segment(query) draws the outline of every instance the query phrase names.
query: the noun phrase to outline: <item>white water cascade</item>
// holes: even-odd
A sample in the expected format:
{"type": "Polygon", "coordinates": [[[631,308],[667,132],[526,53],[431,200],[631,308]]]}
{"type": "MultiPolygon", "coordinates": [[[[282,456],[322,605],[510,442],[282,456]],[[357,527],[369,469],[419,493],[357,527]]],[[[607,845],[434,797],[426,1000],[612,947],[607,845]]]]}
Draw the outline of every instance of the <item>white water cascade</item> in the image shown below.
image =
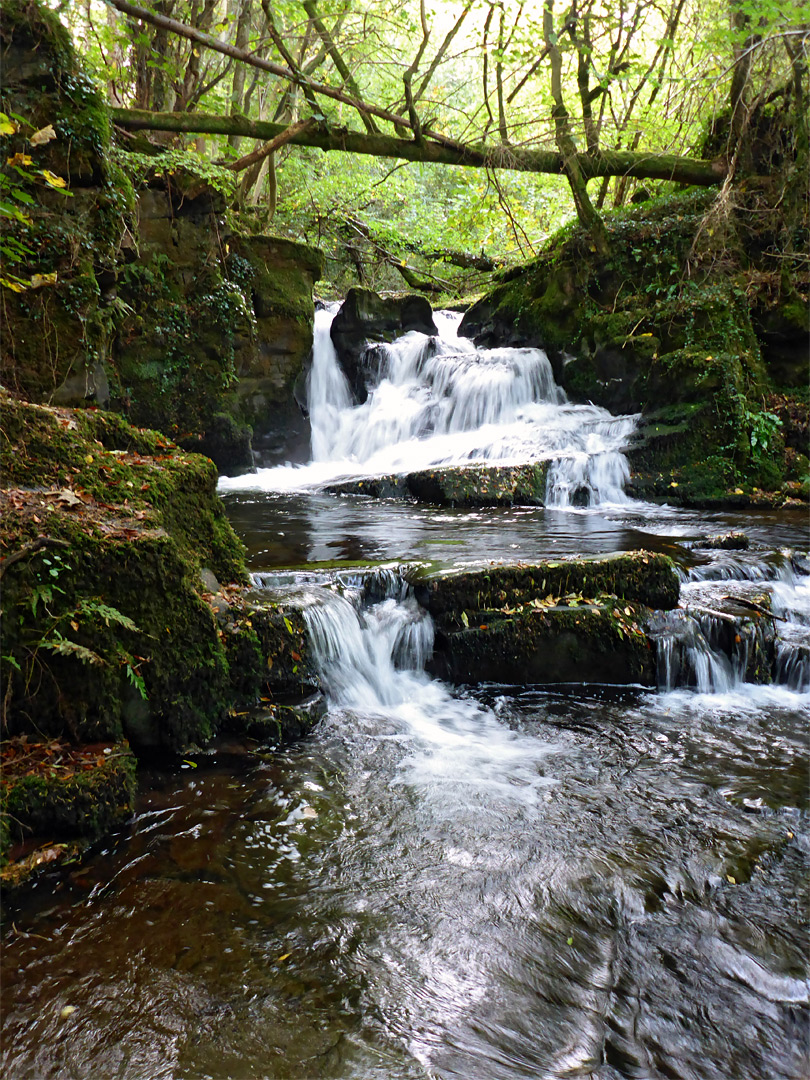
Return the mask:
{"type": "Polygon", "coordinates": [[[483,463],[508,465],[550,460],[547,500],[552,506],[599,505],[627,501],[623,488],[630,472],[622,452],[635,426],[635,416],[615,417],[601,407],[569,404],[563,390],[556,385],[549,360],[542,350],[527,348],[479,349],[456,333],[461,316],[450,312],[436,312],[438,335],[430,337],[412,330],[389,345],[373,345],[364,356],[368,394],[364,403],[356,404],[329,335],[336,305],[316,312],[312,366],[308,378],[308,402],[312,433],[312,459],[309,465],[279,467],[220,481],[224,490],[294,491],[314,488],[343,479],[406,473],[433,467],[483,463]]]}
{"type": "Polygon", "coordinates": [[[409,595],[387,598],[367,606],[362,603],[362,590],[347,590],[345,594],[323,589],[318,600],[305,608],[312,647],[332,708],[355,717],[351,726],[368,721],[374,727],[384,717],[386,733],[377,737],[407,750],[398,774],[399,780],[431,791],[436,810],[442,804],[452,816],[458,813],[457,790],[463,786],[466,799],[480,804],[481,812],[489,812],[494,805],[531,806],[550,783],[541,767],[549,752],[543,739],[518,733],[503,725],[493,711],[470,698],[455,696],[447,685],[429,676],[423,669],[433,649],[433,624],[429,614],[409,595]]]}

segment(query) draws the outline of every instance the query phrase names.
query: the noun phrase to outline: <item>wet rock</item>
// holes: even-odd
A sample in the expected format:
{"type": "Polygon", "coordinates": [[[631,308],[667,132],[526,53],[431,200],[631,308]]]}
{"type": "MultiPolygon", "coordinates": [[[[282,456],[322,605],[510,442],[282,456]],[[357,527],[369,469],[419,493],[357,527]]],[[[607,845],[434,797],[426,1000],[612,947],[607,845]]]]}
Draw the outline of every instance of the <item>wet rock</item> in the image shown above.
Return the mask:
{"type": "Polygon", "coordinates": [[[320,682],[311,647],[307,625],[303,613],[304,603],[293,596],[284,599],[264,598],[255,592],[232,611],[223,634],[228,659],[231,682],[237,700],[252,704],[262,696],[275,701],[299,701],[319,689],[320,682]]]}
{"type": "Polygon", "coordinates": [[[251,446],[252,430],[248,425],[239,423],[227,413],[218,413],[209,421],[204,435],[187,437],[179,440],[178,444],[187,451],[202,454],[210,458],[217,467],[219,472],[230,477],[254,470],[253,457],[251,446]]]}
{"type": "Polygon", "coordinates": [[[586,683],[629,684],[651,686],[655,684],[655,660],[649,641],[634,617],[632,625],[625,622],[612,606],[585,605],[575,607],[552,607],[541,610],[526,609],[506,615],[502,612],[479,612],[474,616],[477,623],[454,631],[437,633],[433,656],[428,667],[433,674],[455,683],[491,682],[513,684],[586,683]]]}
{"type": "Polygon", "coordinates": [[[481,506],[544,505],[549,462],[539,462],[520,466],[474,465],[439,467],[401,475],[390,475],[340,482],[327,486],[326,491],[339,494],[360,494],[378,498],[409,498],[422,502],[445,506],[474,507],[481,506]]]}
{"type": "Polygon", "coordinates": [[[697,549],[740,550],[748,550],[750,546],[750,539],[746,534],[736,531],[731,531],[726,533],[713,535],[699,541],[695,542],[692,546],[697,549]]]}
{"type": "Polygon", "coordinates": [[[464,613],[503,608],[571,595],[588,598],[611,594],[624,600],[636,602],[655,609],[668,609],[677,606],[680,589],[678,577],[671,559],[664,555],[641,551],[589,559],[568,559],[516,566],[491,564],[480,568],[444,571],[416,570],[409,575],[418,599],[430,612],[439,627],[462,627],[464,613]]]}
{"type": "Polygon", "coordinates": [[[430,336],[438,334],[430,304],[425,297],[414,294],[396,297],[383,298],[371,290],[363,288],[352,288],[334,319],[330,331],[332,340],[351,387],[358,401],[363,402],[367,395],[364,359],[369,343],[391,341],[409,331],[418,331],[430,336]]]}
{"type": "Polygon", "coordinates": [[[549,462],[542,462],[520,466],[496,466],[474,465],[432,469],[407,474],[406,481],[409,491],[417,501],[452,506],[457,506],[544,505],[549,462]]]}
{"type": "Polygon", "coordinates": [[[360,480],[352,480],[342,481],[328,485],[325,489],[328,492],[336,494],[351,494],[364,495],[375,498],[409,498],[411,494],[406,477],[390,474],[385,476],[364,478],[360,480]]]}
{"type": "Polygon", "coordinates": [[[267,703],[248,711],[235,712],[229,716],[224,726],[227,731],[256,740],[264,744],[282,745],[300,738],[309,733],[319,721],[327,714],[327,705],[325,697],[319,692],[296,704],[267,703]]]}
{"type": "Polygon", "coordinates": [[[0,861],[10,849],[12,860],[2,871],[2,887],[19,885],[40,867],[60,861],[65,853],[65,844],[39,848],[38,857],[28,859],[29,852],[13,846],[37,840],[72,839],[94,840],[130,816],[134,807],[135,785],[135,758],[126,743],[76,747],[66,743],[38,743],[19,738],[6,741],[3,773],[0,779],[0,861]]]}

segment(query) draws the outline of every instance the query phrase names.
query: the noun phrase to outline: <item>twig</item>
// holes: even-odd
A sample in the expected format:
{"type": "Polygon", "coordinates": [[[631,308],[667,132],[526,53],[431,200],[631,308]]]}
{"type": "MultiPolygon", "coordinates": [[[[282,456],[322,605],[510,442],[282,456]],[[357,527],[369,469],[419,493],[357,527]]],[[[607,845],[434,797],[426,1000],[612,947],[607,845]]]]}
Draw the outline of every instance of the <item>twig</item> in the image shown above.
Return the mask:
{"type": "Polygon", "coordinates": [[[50,537],[40,537],[26,544],[20,549],[0,560],[0,577],[1,579],[6,570],[10,566],[31,554],[46,547],[59,547],[68,548],[71,546],[69,542],[50,537]]]}

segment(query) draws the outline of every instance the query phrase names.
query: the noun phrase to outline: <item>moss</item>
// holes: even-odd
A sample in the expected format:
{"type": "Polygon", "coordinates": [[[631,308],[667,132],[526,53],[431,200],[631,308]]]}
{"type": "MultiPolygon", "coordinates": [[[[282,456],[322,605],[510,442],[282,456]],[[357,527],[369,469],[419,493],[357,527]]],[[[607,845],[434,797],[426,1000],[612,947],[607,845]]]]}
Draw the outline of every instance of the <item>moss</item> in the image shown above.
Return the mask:
{"type": "Polygon", "coordinates": [[[6,486],[74,487],[102,502],[126,503],[130,511],[151,514],[150,523],[169,532],[192,570],[206,565],[222,581],[247,581],[243,547],[229,523],[216,493],[217,473],[212,461],[199,455],[184,454],[158,433],[134,429],[114,414],[56,409],[23,403],[4,395],[0,396],[0,422],[6,437],[0,448],[0,464],[6,486]]]}
{"type": "Polygon", "coordinates": [[[30,397],[42,399],[54,393],[72,371],[79,373],[106,354],[119,309],[102,301],[99,281],[112,272],[127,227],[132,227],[133,187],[109,158],[110,122],[102,93],[80,66],[68,33],[54,13],[40,3],[12,0],[3,6],[0,32],[5,57],[1,109],[21,118],[19,132],[3,139],[3,169],[11,184],[21,184],[33,201],[25,207],[29,222],[25,227],[4,218],[0,223],[3,233],[12,230],[29,250],[16,263],[7,263],[6,271],[25,283],[35,275],[54,275],[52,283],[17,294],[4,288],[5,316],[7,320],[5,382],[30,397]],[[31,154],[35,176],[44,168],[68,182],[67,193],[23,178],[5,163],[16,151],[31,154]],[[57,138],[33,148],[26,140],[33,132],[51,123],[57,138]]]}
{"type": "Polygon", "coordinates": [[[464,612],[477,612],[538,601],[549,596],[559,597],[571,594],[594,597],[600,594],[609,594],[653,608],[668,609],[678,605],[679,581],[673,563],[667,556],[639,551],[601,558],[554,561],[518,566],[498,565],[476,570],[446,571],[414,570],[409,578],[417,589],[417,596],[441,627],[462,627],[464,612]]]}
{"type": "Polygon", "coordinates": [[[804,326],[808,304],[797,284],[781,300],[789,313],[769,322],[762,313],[752,320],[752,299],[773,276],[773,267],[756,263],[762,256],[750,224],[763,219],[739,192],[729,204],[716,204],[714,193],[694,192],[649,202],[606,219],[612,254],[603,261],[592,252],[588,236],[575,224],[555,235],[536,259],[501,276],[499,283],[466,313],[460,330],[483,344],[536,344],[547,349],[558,379],[574,400],[591,401],[618,412],[643,412],[641,430],[631,453],[636,491],[664,487],[677,499],[721,496],[717,471],[704,469],[693,490],[688,473],[708,457],[725,459],[732,491],[741,484],[778,490],[789,464],[777,439],[759,439],[768,424],[762,402],[777,372],[792,386],[799,364],[806,384],[807,332],[789,320],[801,309],[804,326]],[[678,410],[680,417],[659,418],[663,409],[678,410]]]}
{"type": "Polygon", "coordinates": [[[5,485],[3,530],[0,541],[6,552],[22,549],[40,536],[69,545],[69,552],[40,550],[10,567],[4,579],[3,652],[17,667],[8,673],[10,724],[20,730],[34,728],[88,739],[129,737],[135,743],[159,743],[179,747],[209,738],[238,691],[230,686],[228,657],[210,606],[201,598],[199,572],[204,565],[223,581],[246,581],[242,548],[215,493],[216,471],[209,459],[180,453],[158,434],[130,429],[119,417],[25,404],[2,398],[3,429],[2,464],[5,485]],[[112,450],[91,437],[100,434],[112,450]],[[161,451],[149,458],[140,451],[161,451]]]}
{"type": "Polygon", "coordinates": [[[406,481],[410,494],[418,500],[442,505],[459,506],[544,505],[548,462],[522,466],[487,466],[475,465],[459,467],[446,467],[407,474],[406,481]]]}
{"type": "Polygon", "coordinates": [[[431,668],[437,674],[456,683],[495,682],[529,684],[588,682],[654,685],[655,659],[650,643],[637,624],[626,632],[611,606],[579,606],[575,608],[515,611],[506,616],[501,612],[478,612],[474,623],[467,628],[438,634],[431,668]]]}
{"type": "MultiPolygon", "coordinates": [[[[68,554],[35,554],[9,568],[4,579],[3,653],[16,667],[7,671],[7,722],[10,731],[34,730],[88,740],[128,737],[133,743],[179,747],[208,739],[231,701],[228,664],[211,610],[200,597],[174,542],[163,533],[122,529],[113,532],[107,521],[94,530],[57,510],[48,516],[48,535],[69,542],[68,554]],[[137,690],[140,679],[145,697],[137,690]]],[[[27,539],[24,528],[16,529],[15,511],[7,508],[4,540],[19,545],[27,539]]]]}
{"type": "Polygon", "coordinates": [[[8,823],[8,842],[19,842],[34,834],[49,837],[80,837],[95,839],[132,814],[134,806],[136,765],[134,757],[125,743],[115,747],[97,748],[98,757],[91,759],[86,754],[74,770],[69,767],[58,767],[48,770],[46,775],[26,775],[10,780],[5,776],[2,781],[2,812],[8,823]]]}

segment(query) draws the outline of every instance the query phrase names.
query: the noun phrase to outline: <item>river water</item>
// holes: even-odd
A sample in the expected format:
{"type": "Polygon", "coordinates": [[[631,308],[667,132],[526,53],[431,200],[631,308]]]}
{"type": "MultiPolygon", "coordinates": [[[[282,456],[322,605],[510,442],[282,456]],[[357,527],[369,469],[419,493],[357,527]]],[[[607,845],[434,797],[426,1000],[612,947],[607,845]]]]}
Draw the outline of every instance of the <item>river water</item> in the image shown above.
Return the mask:
{"type": "Polygon", "coordinates": [[[189,757],[178,770],[146,772],[135,818],[53,890],[38,887],[4,929],[2,1070],[8,1077],[279,1078],[519,1080],[526,1078],[800,1080],[810,1071],[808,748],[810,591],[802,557],[808,542],[806,513],[793,511],[741,515],[687,511],[630,502],[622,494],[623,446],[634,420],[566,404],[535,355],[490,357],[472,376],[486,383],[482,406],[458,371],[418,373],[454,351],[451,326],[443,345],[405,342],[409,355],[384,359],[369,401],[354,407],[332,369],[333,388],[310,387],[315,460],[303,468],[283,467],[222,483],[229,514],[248,545],[257,587],[306,591],[310,626],[329,698],[329,714],[309,738],[285,750],[250,753],[228,744],[189,757]],[[401,564],[527,560],[639,548],[668,552],[682,571],[682,596],[696,608],[661,633],[658,691],[594,686],[450,688],[423,673],[433,628],[398,576],[401,564]],[[449,510],[326,494],[322,484],[337,477],[472,459],[553,458],[548,508],[449,510]],[[772,594],[784,654],[774,684],[756,686],[713,648],[710,620],[695,613],[741,581],[772,594]],[[382,408],[403,420],[395,441],[358,441],[382,408]],[[741,527],[752,541],[749,551],[700,550],[697,541],[741,527]],[[369,591],[358,565],[387,564],[369,591]]]}

